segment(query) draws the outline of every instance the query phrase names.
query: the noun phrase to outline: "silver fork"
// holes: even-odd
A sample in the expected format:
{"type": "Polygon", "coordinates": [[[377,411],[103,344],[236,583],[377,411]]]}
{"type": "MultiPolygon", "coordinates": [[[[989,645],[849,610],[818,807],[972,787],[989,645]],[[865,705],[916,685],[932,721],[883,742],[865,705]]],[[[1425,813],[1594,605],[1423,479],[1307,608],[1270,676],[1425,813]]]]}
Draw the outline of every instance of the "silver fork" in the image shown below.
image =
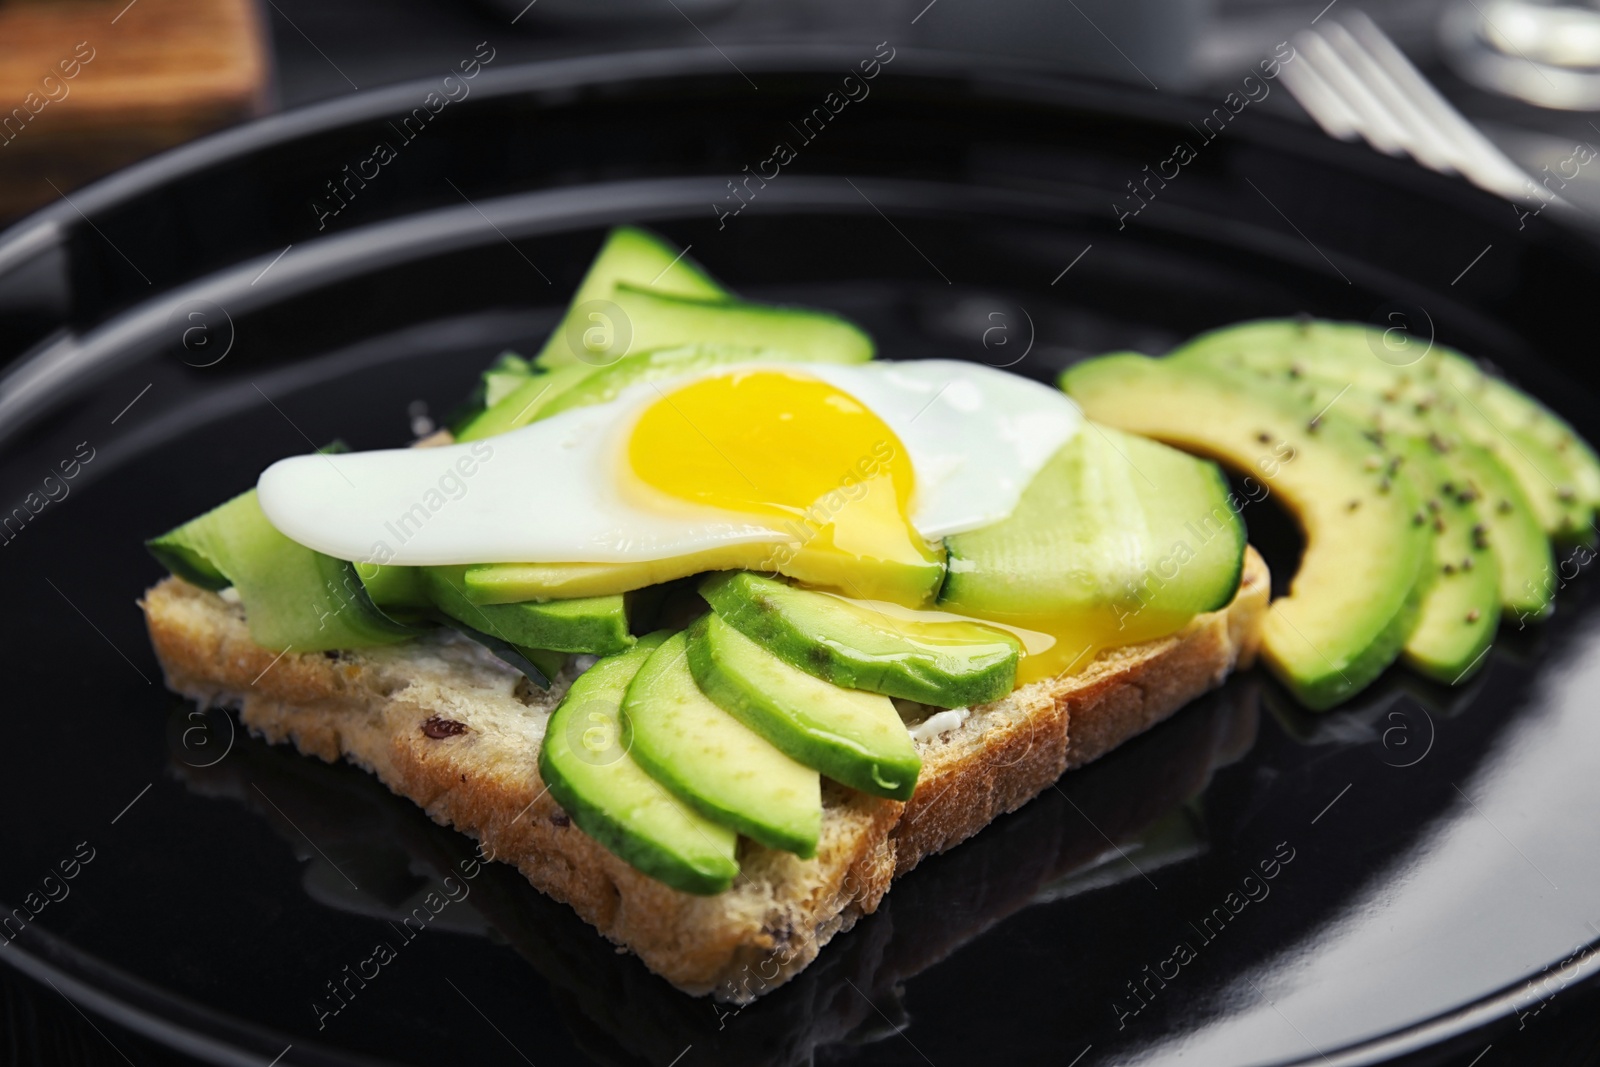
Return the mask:
{"type": "Polygon", "coordinates": [[[1298,55],[1281,69],[1281,76],[1291,93],[1329,135],[1349,142],[1363,137],[1374,149],[1395,156],[1409,155],[1419,163],[1441,173],[1456,174],[1493,193],[1518,202],[1561,203],[1560,197],[1534,181],[1446,100],[1367,14],[1355,10],[1320,30],[1305,30],[1291,38],[1298,55]]]}

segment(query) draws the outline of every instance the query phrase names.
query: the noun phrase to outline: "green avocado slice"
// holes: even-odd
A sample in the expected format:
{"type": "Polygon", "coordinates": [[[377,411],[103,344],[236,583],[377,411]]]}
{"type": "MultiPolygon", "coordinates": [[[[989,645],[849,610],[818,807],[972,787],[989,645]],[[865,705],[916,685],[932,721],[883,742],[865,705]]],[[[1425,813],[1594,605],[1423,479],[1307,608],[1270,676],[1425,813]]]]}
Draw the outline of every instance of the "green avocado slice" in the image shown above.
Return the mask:
{"type": "Polygon", "coordinates": [[[709,612],[688,630],[688,663],[699,688],[717,704],[795,760],[836,781],[869,794],[903,800],[912,798],[922,764],[905,726],[889,697],[835,686],[786,663],[723,621],[718,615],[709,612]]]}
{"type": "Polygon", "coordinates": [[[726,345],[788,352],[795,360],[851,364],[870,361],[875,353],[871,338],[856,325],[833,313],[808,308],[754,303],[724,299],[699,299],[665,293],[652,288],[621,282],[614,288],[611,298],[632,336],[626,354],[693,345],[726,345]]]}
{"type": "Polygon", "coordinates": [[[1425,415],[1446,437],[1462,437],[1490,451],[1515,476],[1547,535],[1560,542],[1594,543],[1593,515],[1600,504],[1600,460],[1563,420],[1504,381],[1486,375],[1461,353],[1393,331],[1381,331],[1363,324],[1300,320],[1265,320],[1224,328],[1198,337],[1173,351],[1171,359],[1217,363],[1230,362],[1281,375],[1291,382],[1307,378],[1367,392],[1387,414],[1406,420],[1425,415]]]}
{"type": "Polygon", "coordinates": [[[199,528],[191,528],[191,524],[186,524],[145,542],[146,550],[172,574],[200,588],[215,592],[230,587],[233,583],[204,552],[199,528]]]}
{"type": "Polygon", "coordinates": [[[671,295],[713,300],[729,298],[730,294],[681,250],[651,232],[630,225],[612,229],[572,299],[567,312],[533,361],[539,368],[549,370],[568,365],[589,365],[596,361],[588,333],[593,326],[614,327],[608,320],[609,309],[597,302],[609,302],[617,284],[625,282],[646,286],[671,295]]]}
{"type": "Polygon", "coordinates": [[[1452,685],[1463,681],[1480,667],[1494,638],[1500,615],[1500,583],[1496,558],[1488,549],[1487,526],[1482,522],[1476,496],[1468,494],[1426,442],[1413,438],[1399,438],[1393,445],[1402,462],[1395,473],[1407,479],[1423,507],[1416,515],[1433,533],[1427,580],[1421,585],[1416,622],[1405,643],[1402,657],[1410,666],[1433,679],[1452,685]]]}
{"type": "Polygon", "coordinates": [[[746,571],[711,574],[698,589],[723,621],[794,666],[832,684],[948,708],[986,703],[1008,695],[1014,686],[1021,644],[1008,633],[974,623],[956,622],[914,623],[900,620],[830,594],[803,589],[746,571]]]}
{"type": "Polygon", "coordinates": [[[476,605],[463,592],[465,566],[420,568],[430,599],[441,612],[469,626],[517,646],[560,652],[608,655],[627,650],[636,641],[630,633],[625,599],[622,594],[574,599],[494,605],[476,605]]]}
{"type": "Polygon", "coordinates": [[[1523,618],[1542,618],[1553,608],[1554,563],[1545,525],[1556,531],[1563,523],[1550,487],[1527,457],[1502,437],[1498,453],[1476,443],[1463,422],[1444,405],[1411,401],[1417,372],[1380,363],[1362,339],[1368,335],[1364,328],[1317,324],[1254,323],[1206,335],[1168,357],[1258,376],[1264,382],[1320,411],[1332,405],[1380,438],[1402,435],[1423,439],[1450,470],[1455,491],[1482,498],[1478,520],[1486,527],[1486,539],[1498,563],[1501,607],[1523,618]],[[1544,512],[1530,499],[1524,485],[1530,478],[1543,487],[1544,512]]]}
{"type": "Polygon", "coordinates": [[[533,368],[527,360],[510,351],[502,353],[490,367],[483,372],[481,379],[484,391],[483,403],[486,407],[492,406],[533,374],[533,368]]]}
{"type": "Polygon", "coordinates": [[[639,766],[623,744],[620,711],[627,688],[651,654],[668,638],[667,630],[644,636],[630,650],[602,659],[576,679],[548,722],[539,757],[539,772],[550,792],[579,828],[633,867],[675,889],[698,895],[715,895],[728,889],[739,872],[736,831],[706,818],[668,792],[639,766]]]}
{"type": "Polygon", "coordinates": [[[711,700],[697,686],[688,664],[687,635],[679,632],[655,649],[628,687],[621,707],[625,748],[652,778],[706,817],[768,846],[807,858],[815,856],[821,826],[820,778],[817,772],[798,763],[711,700]]]}
{"type": "Polygon", "coordinates": [[[1304,704],[1319,709],[1333,706],[1371,683],[1397,656],[1412,628],[1429,550],[1429,528],[1413,521],[1421,503],[1406,482],[1385,478],[1386,455],[1353,424],[1332,411],[1317,420],[1258,383],[1219,373],[1203,365],[1114,354],[1077,364],[1062,375],[1062,384],[1090,418],[1213,457],[1255,476],[1295,514],[1306,535],[1306,550],[1288,596],[1274,601],[1263,627],[1263,649],[1267,663],[1304,704]]]}
{"type": "Polygon", "coordinates": [[[739,302],[673,245],[641,228],[623,226],[611,231],[562,319],[531,364],[507,352],[487,370],[465,413],[452,423],[457,441],[480,439],[523,426],[564,409],[605,401],[632,382],[688,372],[718,363],[764,360],[854,363],[873,358],[871,337],[849,322],[825,311],[739,302]],[[597,373],[603,379],[579,395],[566,396],[597,373]],[[668,350],[664,359],[635,361],[668,350]]]}
{"type": "Polygon", "coordinates": [[[1246,546],[1245,527],[1229,485],[1216,465],[1151,440],[1093,424],[1086,425],[1040,470],[1007,520],[946,539],[951,565],[939,605],[953,612],[1027,625],[1030,620],[1061,618],[1098,621],[1098,629],[1115,634],[1149,622],[1156,630],[1227,605],[1238,589],[1246,546]]]}
{"type": "MultiPolygon", "coordinates": [[[[1381,461],[1385,477],[1407,483],[1421,506],[1412,519],[1431,532],[1427,578],[1416,587],[1417,616],[1404,644],[1402,655],[1407,664],[1431,678],[1451,685],[1462,681],[1482,665],[1496,632],[1501,607],[1498,559],[1491,550],[1491,528],[1486,519],[1488,508],[1463,464],[1449,461],[1458,452],[1470,463],[1472,445],[1446,449],[1442,442],[1395,432],[1376,433],[1369,429],[1368,435],[1381,439],[1391,455],[1385,460],[1367,459],[1368,466],[1381,461]]],[[[1297,406],[1308,421],[1335,411],[1346,420],[1359,409],[1361,394],[1348,385],[1342,388],[1278,376],[1266,376],[1214,359],[1205,365],[1219,376],[1233,376],[1276,394],[1284,404],[1297,406]]],[[[1540,549],[1548,546],[1541,532],[1531,533],[1540,549]]]]}
{"type": "Polygon", "coordinates": [[[508,388],[503,395],[463,425],[455,435],[456,442],[467,442],[494,436],[529,424],[543,417],[547,409],[563,394],[581,383],[597,369],[585,364],[573,364],[546,372],[522,376],[521,380],[508,388]]]}
{"type": "Polygon", "coordinates": [[[357,562],[355,566],[359,577],[376,606],[390,614],[408,615],[426,611],[433,606],[423,570],[417,567],[396,565],[385,565],[357,562]]]}
{"type": "Polygon", "coordinates": [[[501,353],[490,366],[483,371],[479,381],[456,407],[448,411],[439,421],[458,438],[466,426],[535,373],[530,362],[510,350],[501,353]]]}
{"type": "Polygon", "coordinates": [[[346,649],[394,643],[417,635],[421,630],[395,622],[376,607],[351,563],[318,553],[289,539],[268,522],[253,489],[147,543],[153,555],[180,576],[214,590],[233,585],[243,603],[252,640],[264,647],[304,652],[346,649]]]}
{"type": "Polygon", "coordinates": [[[1500,583],[1500,600],[1503,612],[1516,614],[1520,620],[1540,620],[1553,611],[1555,591],[1555,562],[1550,544],[1519,483],[1492,453],[1464,441],[1440,457],[1454,473],[1454,488],[1479,500],[1479,520],[1486,526],[1488,544],[1496,560],[1500,583]]]}

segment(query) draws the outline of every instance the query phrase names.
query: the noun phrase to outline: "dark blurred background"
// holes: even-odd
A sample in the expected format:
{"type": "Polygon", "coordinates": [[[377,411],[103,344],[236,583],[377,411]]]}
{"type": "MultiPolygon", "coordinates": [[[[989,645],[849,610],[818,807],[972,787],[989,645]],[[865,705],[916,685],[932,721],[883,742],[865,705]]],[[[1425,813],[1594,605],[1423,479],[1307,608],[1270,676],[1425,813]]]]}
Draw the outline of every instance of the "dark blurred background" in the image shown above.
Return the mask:
{"type": "MultiPolygon", "coordinates": [[[[624,64],[630,51],[655,48],[817,43],[877,44],[978,52],[998,63],[1022,61],[1171,93],[1221,98],[1261,56],[1326,16],[1331,22],[1361,6],[1349,0],[946,0],[440,0],[0,0],[0,224],[123,165],[229,124],[395,82],[448,72],[485,42],[495,66],[609,52],[624,64]]],[[[1575,144],[1600,137],[1600,12],[1591,5],[1505,0],[1388,0],[1363,7],[1451,101],[1531,174],[1570,156],[1575,144]]],[[[1563,195],[1600,208],[1600,172],[1584,171],[1563,195]]],[[[1288,92],[1275,92],[1261,106],[1306,120],[1288,92]]]]}
{"type": "MultiPolygon", "coordinates": [[[[61,0],[0,0],[0,226],[131,162],[237,123],[405,80],[451,73],[462,56],[492,54],[492,67],[606,53],[627,65],[630,52],[656,48],[815,43],[917,47],[980,53],[997,64],[1023,62],[1167,93],[1220,100],[1260,58],[1312,24],[1362,7],[1447,98],[1524,170],[1536,175],[1600,136],[1600,6],[1501,0],[1392,0],[1388,2],[1244,0],[692,0],[61,0]]],[[[0,966],[0,1064],[136,1064],[182,1062],[106,1020],[91,1021],[63,997],[0,966]]],[[[1565,991],[1533,1021],[1510,1019],[1456,1045],[1404,1061],[1461,1067],[1600,1063],[1600,989],[1593,982],[1565,991]]],[[[1562,193],[1580,208],[1600,209],[1600,168],[1583,171],[1562,193]]],[[[1274,92],[1258,106],[1295,121],[1311,121],[1288,91],[1274,92]]]]}

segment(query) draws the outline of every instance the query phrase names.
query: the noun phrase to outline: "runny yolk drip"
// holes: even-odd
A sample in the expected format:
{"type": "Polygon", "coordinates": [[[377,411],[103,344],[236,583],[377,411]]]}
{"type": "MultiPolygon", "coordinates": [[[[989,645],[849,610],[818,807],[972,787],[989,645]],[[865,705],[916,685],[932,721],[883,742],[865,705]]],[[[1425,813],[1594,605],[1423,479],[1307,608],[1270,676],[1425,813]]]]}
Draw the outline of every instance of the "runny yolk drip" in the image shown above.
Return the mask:
{"type": "Polygon", "coordinates": [[[626,462],[636,481],[670,500],[768,520],[789,539],[781,544],[729,546],[730,565],[777,572],[854,597],[914,605],[930,602],[943,576],[942,549],[931,548],[912,526],[909,515],[915,480],[910,456],[889,426],[850,395],[825,382],[789,369],[758,369],[706,377],[664,394],[642,412],[626,444],[626,462]]]}
{"type": "Polygon", "coordinates": [[[1022,646],[1016,674],[1018,687],[1057,676],[1069,676],[1085,670],[1100,652],[1110,648],[1147,641],[1181,631],[1188,623],[1190,618],[1140,613],[1139,617],[1117,619],[1113,611],[1096,611],[1064,617],[998,620],[931,609],[914,609],[892,603],[855,601],[855,607],[883,616],[889,629],[904,636],[927,643],[970,641],[971,637],[940,636],[950,632],[952,624],[963,628],[975,625],[1010,634],[1022,646]]]}

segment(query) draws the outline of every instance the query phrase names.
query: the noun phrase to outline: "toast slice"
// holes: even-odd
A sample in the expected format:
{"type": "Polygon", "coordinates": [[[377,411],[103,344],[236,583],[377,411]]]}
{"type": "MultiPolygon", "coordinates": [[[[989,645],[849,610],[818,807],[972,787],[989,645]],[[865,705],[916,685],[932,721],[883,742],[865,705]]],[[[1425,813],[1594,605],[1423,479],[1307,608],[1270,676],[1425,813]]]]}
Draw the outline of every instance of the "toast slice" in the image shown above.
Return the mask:
{"type": "Polygon", "coordinates": [[[958,843],[1047,788],[1066,770],[1088,762],[1155,724],[1253,659],[1269,594],[1268,569],[1252,548],[1234,601],[1223,610],[1198,617],[1179,635],[1103,652],[1077,675],[1031,684],[992,704],[931,719],[936,709],[902,705],[924,764],[915,797],[904,803],[871,797],[825,781],[823,830],[816,857],[808,861],[741,840],[741,875],[723,895],[704,897],[679,892],[636,871],[579,830],[547,793],[536,768],[544,727],[570,676],[543,693],[467,639],[442,631],[401,645],[334,653],[281,654],[251,642],[241,606],[172,577],[149,589],[141,605],[169,687],[205,705],[234,707],[252,732],[331,762],[343,757],[377,775],[393,791],[417,803],[435,820],[476,838],[484,855],[513,864],[538,889],[571,905],[584,919],[684,992],[743,1002],[772,989],[803,969],[832,937],[875,909],[894,877],[958,843]]]}
{"type": "MultiPolygon", "coordinates": [[[[470,885],[470,894],[447,910],[461,929],[494,930],[549,987],[580,1050],[598,1063],[666,1065],[691,1042],[700,1062],[748,1067],[806,1067],[827,1062],[833,1046],[893,1039],[906,1014],[906,985],[968,944],[1030,908],[1147,876],[1162,884],[1163,868],[1207,849],[1205,790],[1214,774],[1250,750],[1258,729],[1260,679],[1251,678],[1195,701],[1163,728],[1072,774],[967,842],[946,862],[925,862],[912,877],[896,882],[877,909],[776,994],[740,1008],[685,996],[610,945],[563,905],[531,889],[519,872],[505,864],[487,865],[470,885]]],[[[230,801],[303,854],[306,833],[343,868],[353,861],[369,872],[354,892],[325,859],[311,856],[302,878],[311,894],[352,915],[400,924],[422,893],[397,904],[387,887],[421,877],[433,884],[470,868],[473,840],[421,817],[411,803],[387,791],[376,779],[268,746],[237,746],[220,762],[173,736],[171,771],[189,792],[220,803],[230,801]]]]}

